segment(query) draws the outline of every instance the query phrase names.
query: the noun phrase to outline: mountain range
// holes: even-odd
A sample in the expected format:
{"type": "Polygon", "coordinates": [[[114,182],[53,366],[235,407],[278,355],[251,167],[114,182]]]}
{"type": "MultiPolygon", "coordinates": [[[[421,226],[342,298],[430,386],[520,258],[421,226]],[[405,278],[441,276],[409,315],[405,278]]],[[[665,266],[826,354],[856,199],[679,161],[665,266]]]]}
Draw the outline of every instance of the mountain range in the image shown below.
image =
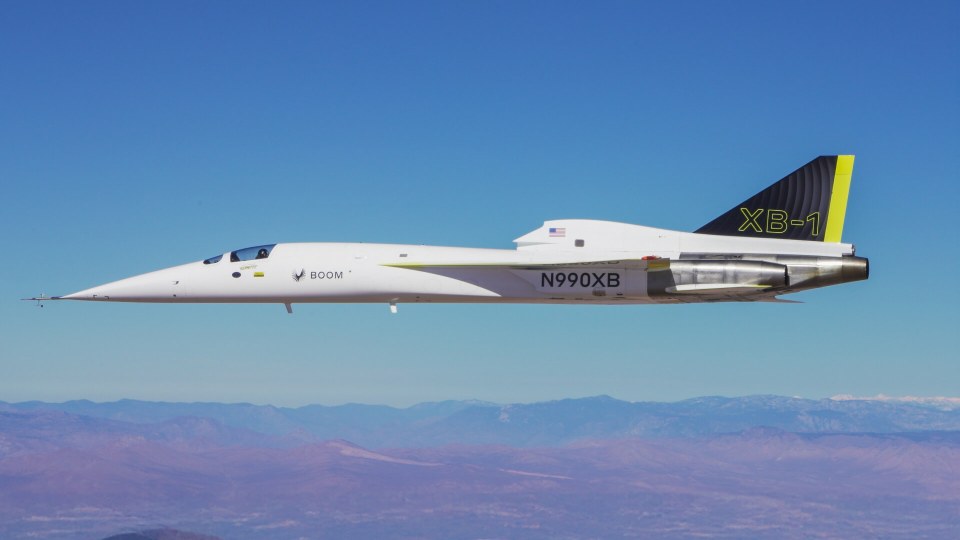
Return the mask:
{"type": "Polygon", "coordinates": [[[807,400],[769,396],[701,398],[674,403],[630,403],[602,397],[505,406],[473,402],[429,403],[404,409],[361,405],[289,409],[245,404],[120,402],[17,403],[0,405],[0,538],[82,539],[149,538],[299,539],[304,538],[570,538],[957,538],[960,531],[960,438],[957,411],[937,405],[880,400],[807,400]]]}
{"type": "Polygon", "coordinates": [[[295,408],[245,404],[147,402],[131,400],[101,403],[87,401],[0,403],[0,412],[37,412],[66,413],[91,419],[112,420],[123,424],[103,424],[97,429],[130,429],[133,423],[157,437],[172,436],[170,429],[206,430],[222,444],[232,439],[238,444],[247,444],[256,438],[261,444],[282,446],[340,438],[370,448],[441,446],[449,444],[500,444],[519,447],[558,446],[585,439],[691,437],[738,432],[759,426],[773,427],[794,433],[888,433],[960,430],[960,407],[943,407],[937,402],[899,402],[887,400],[843,398],[815,400],[774,396],[704,397],[675,402],[627,402],[604,396],[537,403],[500,405],[474,401],[450,401],[420,404],[407,408],[354,404],[334,406],[311,405],[295,408]]]}

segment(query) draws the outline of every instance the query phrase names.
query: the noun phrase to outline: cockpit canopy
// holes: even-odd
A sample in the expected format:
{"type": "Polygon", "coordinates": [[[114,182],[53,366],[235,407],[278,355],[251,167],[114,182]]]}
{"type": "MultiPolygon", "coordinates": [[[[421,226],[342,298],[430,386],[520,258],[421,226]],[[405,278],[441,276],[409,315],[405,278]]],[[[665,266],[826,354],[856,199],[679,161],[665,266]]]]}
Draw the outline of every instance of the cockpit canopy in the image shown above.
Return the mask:
{"type": "MultiPolygon", "coordinates": [[[[230,252],[230,262],[236,262],[263,259],[268,258],[276,244],[270,244],[251,247],[241,249],[230,252]]],[[[214,264],[220,261],[224,255],[217,255],[203,261],[203,264],[214,264]]]]}

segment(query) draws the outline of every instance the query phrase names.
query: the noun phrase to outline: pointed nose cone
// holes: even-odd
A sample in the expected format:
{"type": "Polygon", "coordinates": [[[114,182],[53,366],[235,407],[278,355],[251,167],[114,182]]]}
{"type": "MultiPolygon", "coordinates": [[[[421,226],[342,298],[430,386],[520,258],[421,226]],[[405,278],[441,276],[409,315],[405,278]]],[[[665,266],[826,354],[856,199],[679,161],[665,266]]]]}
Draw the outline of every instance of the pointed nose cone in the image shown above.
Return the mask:
{"type": "Polygon", "coordinates": [[[177,301],[178,286],[185,267],[196,263],[185,265],[165,269],[136,276],[105,284],[60,297],[69,300],[137,302],[172,302],[177,301]]]}
{"type": "Polygon", "coordinates": [[[70,294],[61,296],[60,299],[73,300],[106,300],[109,298],[103,294],[103,290],[109,288],[111,284],[107,284],[99,287],[95,287],[70,294]]]}

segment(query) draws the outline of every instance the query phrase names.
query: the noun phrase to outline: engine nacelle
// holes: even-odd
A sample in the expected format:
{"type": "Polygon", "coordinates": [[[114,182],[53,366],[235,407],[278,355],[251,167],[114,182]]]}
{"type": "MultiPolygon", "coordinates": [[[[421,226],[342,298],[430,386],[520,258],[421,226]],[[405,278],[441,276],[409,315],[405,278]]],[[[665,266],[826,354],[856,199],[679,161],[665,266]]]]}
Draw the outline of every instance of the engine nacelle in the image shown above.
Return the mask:
{"type": "Polygon", "coordinates": [[[741,296],[746,292],[766,292],[772,289],[783,289],[789,286],[788,268],[783,264],[761,261],[727,260],[671,260],[668,269],[656,271],[648,271],[648,295],[653,296],[702,295],[715,295],[722,296],[734,293],[741,296]]]}

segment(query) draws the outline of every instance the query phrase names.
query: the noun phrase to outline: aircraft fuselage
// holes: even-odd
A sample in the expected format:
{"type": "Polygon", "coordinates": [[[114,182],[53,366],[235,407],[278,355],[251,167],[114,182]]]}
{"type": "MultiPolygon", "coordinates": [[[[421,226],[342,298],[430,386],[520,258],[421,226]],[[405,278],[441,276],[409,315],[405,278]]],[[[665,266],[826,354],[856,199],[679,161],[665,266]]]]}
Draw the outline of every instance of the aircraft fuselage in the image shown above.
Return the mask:
{"type": "Polygon", "coordinates": [[[597,220],[554,220],[515,240],[516,250],[355,243],[288,243],[257,246],[117,281],[53,299],[123,302],[284,303],[290,312],[292,303],[339,302],[390,303],[449,302],[638,304],[741,301],[778,301],[778,295],[868,278],[868,260],[855,256],[854,246],[840,242],[854,160],[851,154],[819,157],[691,233],[597,220]]]}
{"type": "Polygon", "coordinates": [[[867,277],[866,260],[853,256],[852,245],[756,238],[741,238],[678,232],[626,224],[584,220],[547,221],[543,227],[517,240],[518,250],[361,243],[286,243],[250,248],[117,281],[61,297],[65,299],[124,302],[265,303],[303,303],[326,302],[359,303],[474,302],[631,304],[771,300],[779,294],[867,277]],[[632,249],[613,249],[611,238],[632,249]],[[268,251],[264,258],[246,256],[259,250],[268,251]],[[564,237],[551,236],[550,231],[564,230],[564,237]]]}

